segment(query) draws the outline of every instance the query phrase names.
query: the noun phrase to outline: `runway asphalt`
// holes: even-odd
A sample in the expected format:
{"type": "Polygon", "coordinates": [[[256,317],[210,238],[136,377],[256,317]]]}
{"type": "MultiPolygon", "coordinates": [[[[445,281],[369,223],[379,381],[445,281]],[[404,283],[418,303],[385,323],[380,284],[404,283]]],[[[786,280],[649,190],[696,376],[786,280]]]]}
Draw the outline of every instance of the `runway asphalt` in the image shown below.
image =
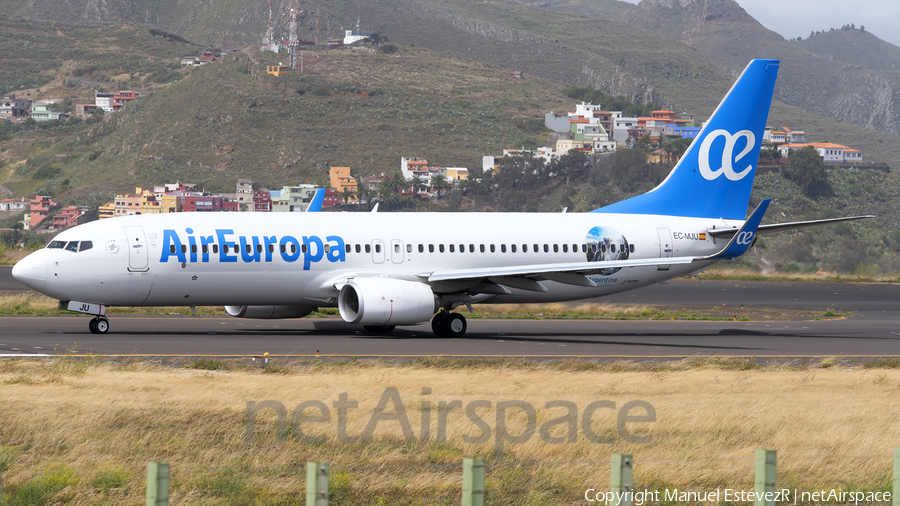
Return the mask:
{"type": "MultiPolygon", "coordinates": [[[[54,316],[48,317],[0,316],[0,356],[66,353],[68,349],[105,355],[177,356],[254,356],[268,352],[273,356],[320,357],[412,357],[427,356],[559,358],[673,358],[708,355],[771,358],[900,356],[900,286],[891,284],[789,283],[676,280],[664,286],[653,286],[596,301],[632,304],[701,306],[712,305],[828,310],[855,315],[846,320],[775,322],[556,320],[491,320],[469,319],[469,331],[463,339],[435,339],[429,325],[401,328],[386,336],[372,335],[335,317],[297,320],[249,320],[226,317],[148,316],[112,315],[109,334],[95,335],[88,332],[88,316],[54,316]]],[[[0,290],[15,291],[17,283],[9,275],[9,267],[0,268],[0,290]]]]}

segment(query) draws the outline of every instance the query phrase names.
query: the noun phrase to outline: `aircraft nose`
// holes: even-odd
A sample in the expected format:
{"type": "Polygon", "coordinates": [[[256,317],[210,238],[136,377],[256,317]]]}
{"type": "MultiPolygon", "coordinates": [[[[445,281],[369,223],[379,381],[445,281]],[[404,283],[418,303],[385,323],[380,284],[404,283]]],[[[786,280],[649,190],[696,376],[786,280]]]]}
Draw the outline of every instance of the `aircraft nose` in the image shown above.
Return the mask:
{"type": "Polygon", "coordinates": [[[18,281],[31,288],[39,291],[43,289],[46,283],[48,269],[46,260],[42,255],[31,254],[15,264],[11,272],[12,276],[18,281]]]}

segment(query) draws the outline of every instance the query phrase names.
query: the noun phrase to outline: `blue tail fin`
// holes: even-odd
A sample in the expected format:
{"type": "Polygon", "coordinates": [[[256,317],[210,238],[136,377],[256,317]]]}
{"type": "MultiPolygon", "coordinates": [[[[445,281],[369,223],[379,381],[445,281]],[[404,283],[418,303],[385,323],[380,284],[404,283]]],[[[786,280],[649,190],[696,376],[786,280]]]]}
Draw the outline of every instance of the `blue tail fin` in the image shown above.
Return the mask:
{"type": "Polygon", "coordinates": [[[647,193],[592,211],[603,213],[647,214],[710,218],[720,218],[741,220],[745,218],[779,65],[779,60],[752,60],[745,69],[681,159],[668,176],[659,186],[647,193]]]}

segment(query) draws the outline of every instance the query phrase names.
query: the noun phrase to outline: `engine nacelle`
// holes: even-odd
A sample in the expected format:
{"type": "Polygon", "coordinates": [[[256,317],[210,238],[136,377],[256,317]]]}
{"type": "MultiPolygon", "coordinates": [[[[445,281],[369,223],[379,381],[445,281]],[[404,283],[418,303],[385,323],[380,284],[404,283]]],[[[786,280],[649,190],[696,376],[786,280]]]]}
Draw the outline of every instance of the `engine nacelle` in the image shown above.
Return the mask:
{"type": "Polygon", "coordinates": [[[439,303],[429,286],[423,283],[387,278],[357,278],[342,286],[338,299],[338,306],[341,317],[345,322],[354,324],[391,326],[396,325],[413,325],[428,322],[439,307],[439,303]]]}
{"type": "Polygon", "coordinates": [[[316,307],[293,305],[267,305],[263,306],[225,306],[226,312],[231,316],[240,318],[267,319],[301,318],[311,313],[316,307]]]}

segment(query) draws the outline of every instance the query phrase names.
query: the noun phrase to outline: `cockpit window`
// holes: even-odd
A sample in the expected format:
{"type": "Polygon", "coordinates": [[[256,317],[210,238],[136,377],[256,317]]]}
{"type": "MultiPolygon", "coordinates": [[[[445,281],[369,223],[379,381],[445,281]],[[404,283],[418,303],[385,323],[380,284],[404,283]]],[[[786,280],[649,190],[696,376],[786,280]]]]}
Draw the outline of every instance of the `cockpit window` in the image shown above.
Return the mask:
{"type": "Polygon", "coordinates": [[[65,247],[66,250],[69,251],[77,252],[78,250],[78,241],[69,241],[65,247]]]}
{"type": "Polygon", "coordinates": [[[53,240],[55,241],[51,241],[47,247],[49,249],[61,249],[65,247],[66,241],[61,241],[53,240]]]}
{"type": "Polygon", "coordinates": [[[92,247],[92,241],[81,241],[80,243],[79,252],[91,249],[92,247]]]}

